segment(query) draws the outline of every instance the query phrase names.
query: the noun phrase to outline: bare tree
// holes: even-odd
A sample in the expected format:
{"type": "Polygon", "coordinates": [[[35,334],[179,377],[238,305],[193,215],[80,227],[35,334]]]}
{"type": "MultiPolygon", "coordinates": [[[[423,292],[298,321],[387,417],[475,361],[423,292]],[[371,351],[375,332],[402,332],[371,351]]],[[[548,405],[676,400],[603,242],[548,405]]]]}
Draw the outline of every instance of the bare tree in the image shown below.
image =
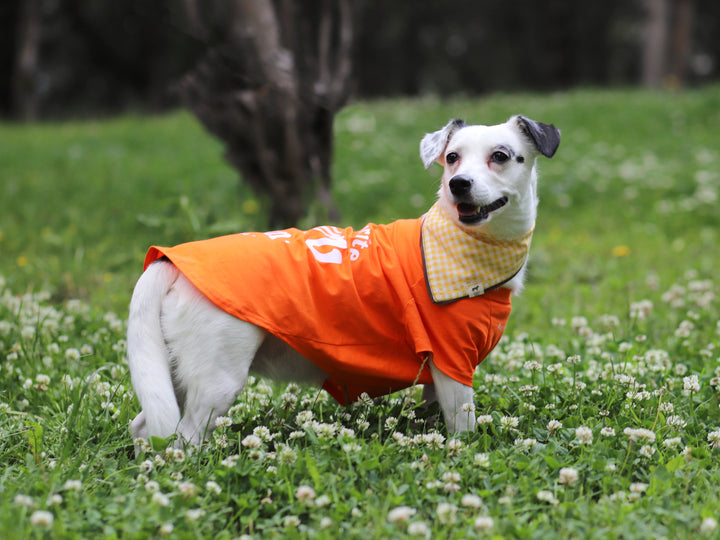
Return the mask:
{"type": "MultiPolygon", "coordinates": [[[[322,203],[332,220],[338,217],[330,193],[334,114],[346,103],[349,93],[353,33],[350,0],[234,0],[226,3],[225,24],[219,41],[183,81],[181,91],[184,100],[208,130],[223,140],[226,146],[226,157],[239,171],[255,192],[271,199],[269,222],[272,227],[293,226],[305,214],[309,198],[314,197],[322,203]]],[[[197,32],[209,34],[208,25],[196,0],[185,0],[188,19],[197,32]]]]}

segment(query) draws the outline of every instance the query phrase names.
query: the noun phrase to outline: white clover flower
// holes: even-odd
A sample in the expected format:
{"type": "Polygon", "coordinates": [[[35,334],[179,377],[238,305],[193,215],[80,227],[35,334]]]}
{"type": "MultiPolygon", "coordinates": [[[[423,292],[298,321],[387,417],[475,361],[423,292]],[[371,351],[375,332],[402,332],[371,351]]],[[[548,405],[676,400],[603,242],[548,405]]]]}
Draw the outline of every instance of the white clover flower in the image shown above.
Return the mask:
{"type": "Polygon", "coordinates": [[[478,466],[483,468],[487,468],[490,466],[490,462],[489,457],[487,453],[478,453],[474,455],[474,463],[478,466]]]}
{"type": "Polygon", "coordinates": [[[342,445],[341,447],[343,451],[349,454],[360,452],[362,448],[358,443],[354,442],[350,442],[342,445]]]}
{"type": "Polygon", "coordinates": [[[504,416],[500,418],[500,425],[501,429],[506,430],[513,429],[517,428],[519,424],[519,420],[517,417],[509,416],[504,416]]]}
{"type": "Polygon", "coordinates": [[[67,480],[64,484],[64,489],[70,491],[74,491],[78,492],[82,490],[82,482],[79,480],[67,480]]]}
{"type": "Polygon", "coordinates": [[[642,441],[646,441],[650,443],[654,443],[656,439],[656,434],[652,431],[647,429],[641,428],[628,428],[623,429],[623,433],[629,437],[630,441],[635,442],[640,440],[642,441]]]}
{"type": "Polygon", "coordinates": [[[682,419],[679,415],[671,415],[666,418],[666,425],[675,429],[679,429],[684,428],[688,423],[682,419]]]}
{"type": "Polygon", "coordinates": [[[295,495],[298,501],[305,504],[309,504],[312,503],[316,495],[315,490],[311,487],[306,485],[302,485],[297,488],[295,495]]]}
{"type": "Polygon", "coordinates": [[[429,538],[430,534],[430,529],[425,522],[421,521],[414,521],[408,525],[407,532],[409,536],[418,536],[422,537],[429,538]]]}
{"type": "Polygon", "coordinates": [[[673,412],[674,412],[674,404],[670,402],[663,402],[659,404],[658,409],[661,413],[665,414],[669,414],[673,412]]]}
{"type": "Polygon", "coordinates": [[[461,450],[463,447],[463,443],[461,440],[457,439],[450,439],[447,443],[446,448],[447,446],[447,449],[453,452],[457,452],[461,450]]]}
{"type": "Polygon", "coordinates": [[[36,510],[30,517],[30,522],[33,526],[40,527],[45,527],[49,528],[52,527],[54,520],[54,516],[50,511],[36,510]]]}
{"type": "Polygon", "coordinates": [[[63,500],[63,497],[59,494],[52,494],[48,497],[47,502],[46,501],[47,506],[56,506],[62,504],[63,500]]]}
{"type": "Polygon", "coordinates": [[[461,411],[464,412],[468,413],[475,412],[476,408],[474,403],[464,403],[461,407],[461,411]]]}
{"type": "Polygon", "coordinates": [[[593,439],[593,434],[592,429],[586,426],[581,426],[576,428],[575,432],[576,440],[579,444],[591,444],[593,439]]]}
{"type": "Polygon", "coordinates": [[[630,316],[631,318],[643,321],[646,320],[652,311],[653,307],[652,301],[646,299],[631,303],[630,308],[630,316]]]}
{"type": "Polygon", "coordinates": [[[635,482],[637,483],[631,483],[629,489],[630,493],[644,493],[650,485],[646,483],[635,482]]]}
{"type": "Polygon", "coordinates": [[[704,535],[709,535],[713,533],[718,527],[718,523],[716,519],[712,517],[707,517],[703,519],[703,520],[698,530],[704,535]]]}
{"type": "Polygon", "coordinates": [[[416,509],[408,506],[399,506],[394,508],[388,512],[387,519],[389,522],[394,523],[400,522],[403,523],[407,522],[412,516],[416,514],[416,509]]]}
{"type": "Polygon", "coordinates": [[[480,516],[475,519],[474,523],[474,527],[478,530],[483,531],[491,531],[494,527],[494,521],[492,517],[488,516],[480,516]]]}
{"type": "Polygon", "coordinates": [[[547,490],[540,490],[536,495],[538,500],[548,503],[552,505],[556,505],[559,504],[559,500],[555,497],[553,493],[547,490]]]}
{"type": "Polygon", "coordinates": [[[38,374],[35,379],[35,388],[40,391],[47,391],[49,387],[51,380],[49,376],[45,374],[38,374]]]}
{"type": "Polygon", "coordinates": [[[315,499],[314,503],[316,507],[324,507],[330,504],[331,500],[329,496],[327,495],[321,495],[315,499]]]}
{"type": "Polygon", "coordinates": [[[300,518],[294,515],[288,515],[290,516],[286,516],[283,520],[283,526],[286,528],[298,528],[301,524],[300,518]]]}
{"type": "Polygon", "coordinates": [[[159,491],[157,491],[152,494],[151,501],[159,506],[166,507],[170,505],[170,499],[165,495],[159,491]]]}
{"type": "Polygon", "coordinates": [[[221,461],[221,465],[228,468],[233,468],[236,464],[240,457],[238,454],[234,454],[225,458],[221,461]]]}
{"type": "Polygon", "coordinates": [[[482,505],[482,499],[478,495],[472,494],[465,494],[462,498],[460,504],[465,507],[476,508],[480,508],[482,505]]]}
{"type": "Polygon", "coordinates": [[[696,393],[700,391],[700,387],[698,375],[691,375],[683,378],[683,391],[691,393],[696,393]]]}
{"type": "Polygon", "coordinates": [[[720,430],[716,430],[708,434],[707,439],[710,444],[711,448],[716,448],[720,447],[720,430]]]}
{"type": "Polygon", "coordinates": [[[389,431],[394,430],[397,425],[398,421],[396,417],[391,416],[385,419],[385,429],[389,431]]]}
{"type": "Polygon", "coordinates": [[[144,486],[146,492],[153,493],[158,492],[160,487],[158,482],[153,480],[149,481],[147,481],[144,486]]]}
{"type": "Polygon", "coordinates": [[[335,424],[316,422],[318,421],[313,421],[309,423],[309,427],[312,429],[316,436],[320,439],[329,439],[334,437],[337,431],[337,425],[335,424]]]}
{"type": "Polygon", "coordinates": [[[174,462],[179,463],[183,462],[185,458],[185,453],[182,449],[172,448],[169,454],[165,454],[171,456],[174,462]]]}
{"type": "Polygon", "coordinates": [[[187,510],[185,516],[188,521],[196,521],[203,517],[206,512],[202,509],[198,508],[196,509],[191,509],[187,510]]]}
{"type": "Polygon", "coordinates": [[[276,453],[278,462],[281,464],[287,464],[291,465],[295,463],[297,459],[297,452],[287,445],[283,444],[279,445],[276,453]]]}
{"type": "Polygon", "coordinates": [[[588,326],[588,322],[586,318],[581,316],[576,316],[571,319],[571,328],[576,331],[577,331],[582,328],[588,326]]]}
{"type": "Polygon", "coordinates": [[[663,445],[667,448],[674,448],[682,446],[682,438],[680,437],[675,437],[673,438],[669,438],[663,441],[663,445]]]}
{"type": "Polygon", "coordinates": [[[17,494],[14,498],[14,503],[20,506],[24,506],[29,508],[35,506],[34,500],[29,496],[21,494],[17,494]]]}
{"type": "Polygon", "coordinates": [[[302,426],[307,423],[313,420],[314,416],[312,411],[308,410],[300,411],[296,416],[296,425],[302,426]]]}
{"type": "Polygon", "coordinates": [[[264,442],[270,441],[274,438],[269,428],[265,426],[256,426],[253,431],[253,435],[257,436],[264,442]]]}
{"type": "Polygon", "coordinates": [[[457,512],[457,507],[450,503],[442,502],[438,504],[436,512],[437,516],[441,523],[446,524],[450,524],[454,523],[457,512]]]}
{"type": "Polygon", "coordinates": [[[255,435],[247,435],[241,442],[242,446],[244,446],[250,449],[256,449],[262,447],[262,439],[255,435]]]}
{"type": "Polygon", "coordinates": [[[448,471],[443,474],[441,478],[442,478],[442,480],[447,482],[450,481],[454,482],[458,482],[461,480],[461,476],[458,472],[454,471],[448,471]]]}
{"type": "Polygon", "coordinates": [[[532,448],[539,443],[538,442],[537,439],[531,438],[519,438],[514,441],[514,446],[520,447],[524,450],[528,450],[532,448]]]}
{"type": "Polygon", "coordinates": [[[492,424],[493,420],[492,416],[488,415],[481,415],[477,417],[476,421],[478,425],[492,424]]]}
{"type": "Polygon", "coordinates": [[[534,361],[528,361],[523,364],[523,368],[528,371],[533,372],[542,370],[542,365],[540,362],[536,361],[532,360],[534,361]]]}
{"type": "Polygon", "coordinates": [[[354,430],[350,428],[344,427],[342,427],[339,432],[339,437],[344,438],[355,439],[356,435],[354,430]]]}
{"type": "Polygon", "coordinates": [[[403,433],[397,431],[392,434],[392,438],[397,442],[399,446],[404,447],[409,446],[412,442],[412,438],[408,437],[403,433]]]}
{"type": "Polygon", "coordinates": [[[429,432],[431,433],[422,434],[419,439],[426,444],[429,448],[434,449],[439,449],[443,447],[445,442],[445,437],[441,434],[437,432],[429,432]]]}
{"type": "Polygon", "coordinates": [[[223,428],[230,427],[232,424],[232,419],[226,416],[218,416],[215,420],[215,424],[216,428],[223,428]]]}
{"type": "Polygon", "coordinates": [[[576,468],[568,467],[564,467],[560,469],[558,483],[566,485],[571,485],[577,482],[579,478],[579,474],[576,468]]]}
{"type": "Polygon", "coordinates": [[[648,445],[643,445],[640,449],[639,451],[640,455],[646,458],[650,458],[656,453],[656,449],[652,446],[648,445]]]}
{"type": "Polygon", "coordinates": [[[601,429],[600,434],[605,437],[612,437],[616,435],[615,429],[611,427],[605,427],[601,429]]]}
{"type": "Polygon", "coordinates": [[[195,484],[185,481],[187,482],[182,482],[178,484],[177,488],[181,495],[186,498],[191,497],[197,494],[198,490],[197,486],[195,484]]]}

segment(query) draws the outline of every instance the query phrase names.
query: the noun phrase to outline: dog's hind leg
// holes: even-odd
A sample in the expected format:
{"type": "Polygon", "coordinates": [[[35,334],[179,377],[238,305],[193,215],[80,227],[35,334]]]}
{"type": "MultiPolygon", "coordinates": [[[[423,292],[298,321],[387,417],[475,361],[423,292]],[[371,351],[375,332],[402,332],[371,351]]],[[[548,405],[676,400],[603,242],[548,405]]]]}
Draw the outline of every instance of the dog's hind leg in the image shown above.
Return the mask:
{"type": "Polygon", "coordinates": [[[225,415],[237,396],[245,386],[250,366],[266,335],[265,331],[256,326],[231,316],[214,305],[193,286],[182,274],[164,300],[162,321],[163,333],[172,358],[173,378],[182,410],[182,417],[177,427],[177,432],[183,441],[196,445],[206,438],[215,427],[215,418],[225,415]]]}
{"type": "Polygon", "coordinates": [[[143,410],[132,423],[131,428],[134,438],[142,438],[146,439],[150,436],[167,437],[173,433],[180,419],[180,412],[176,398],[171,375],[170,360],[161,325],[161,312],[163,301],[179,275],[178,270],[169,263],[160,261],[151,265],[139,280],[135,288],[130,306],[127,337],[128,359],[134,389],[143,410]]]}

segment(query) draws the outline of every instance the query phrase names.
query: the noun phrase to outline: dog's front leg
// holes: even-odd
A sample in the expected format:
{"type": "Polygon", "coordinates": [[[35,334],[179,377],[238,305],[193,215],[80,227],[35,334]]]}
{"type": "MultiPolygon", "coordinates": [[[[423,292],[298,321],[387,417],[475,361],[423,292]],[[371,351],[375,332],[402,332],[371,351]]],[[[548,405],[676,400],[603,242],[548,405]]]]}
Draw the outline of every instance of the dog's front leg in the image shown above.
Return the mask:
{"type": "Polygon", "coordinates": [[[465,431],[473,431],[475,427],[475,415],[473,411],[473,389],[454,380],[439,370],[431,360],[429,364],[433,379],[434,389],[446,422],[449,434],[465,431]]]}

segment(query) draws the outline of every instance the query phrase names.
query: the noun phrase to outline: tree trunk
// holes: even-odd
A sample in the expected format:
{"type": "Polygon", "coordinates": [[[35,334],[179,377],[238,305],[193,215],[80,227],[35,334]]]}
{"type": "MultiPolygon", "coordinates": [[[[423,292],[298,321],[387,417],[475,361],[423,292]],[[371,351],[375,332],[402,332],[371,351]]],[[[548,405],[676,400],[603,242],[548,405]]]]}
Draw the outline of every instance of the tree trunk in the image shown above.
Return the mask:
{"type": "Polygon", "coordinates": [[[666,55],[668,35],[668,8],[669,0],[642,0],[647,12],[647,17],[644,36],[643,67],[642,79],[645,86],[653,88],[661,87],[666,67],[666,55]]]}
{"type": "Polygon", "coordinates": [[[310,198],[314,196],[323,204],[331,219],[338,217],[330,193],[333,116],[345,103],[349,94],[350,54],[352,36],[350,0],[326,0],[320,3],[312,0],[298,1],[234,0],[223,42],[211,48],[195,70],[186,76],[181,87],[183,98],[207,129],[225,142],[227,159],[236,167],[255,192],[271,200],[270,226],[276,228],[294,226],[305,213],[310,198]]]}
{"type": "Polygon", "coordinates": [[[40,0],[23,0],[20,7],[17,54],[13,85],[13,107],[19,119],[26,121],[35,121],[38,116],[38,63],[42,24],[42,15],[40,0]]]}
{"type": "Polygon", "coordinates": [[[676,80],[677,84],[681,86],[685,84],[687,76],[687,68],[691,50],[694,3],[693,0],[676,0],[673,30],[672,47],[670,55],[670,72],[676,80]]]}

